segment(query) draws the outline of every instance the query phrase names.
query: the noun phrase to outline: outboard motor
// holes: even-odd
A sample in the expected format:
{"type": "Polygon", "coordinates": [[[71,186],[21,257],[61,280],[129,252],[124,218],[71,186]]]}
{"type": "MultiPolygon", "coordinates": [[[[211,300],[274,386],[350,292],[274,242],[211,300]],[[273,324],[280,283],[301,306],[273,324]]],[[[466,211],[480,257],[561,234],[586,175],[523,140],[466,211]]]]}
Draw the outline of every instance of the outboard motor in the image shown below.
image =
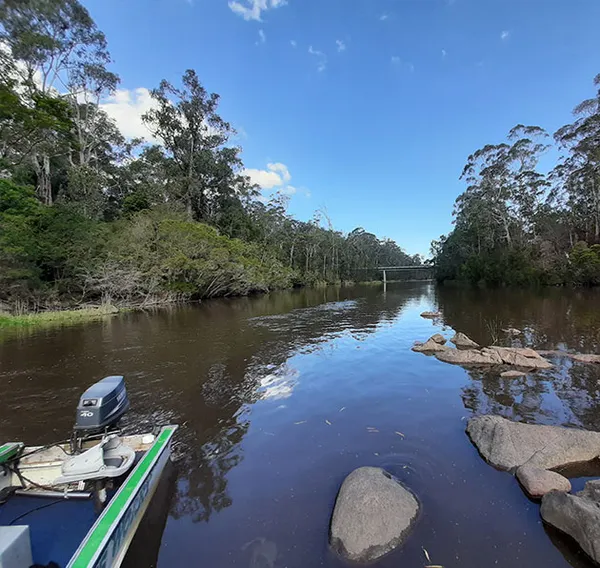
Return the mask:
{"type": "Polygon", "coordinates": [[[107,432],[115,428],[117,423],[129,408],[129,402],[123,376],[109,376],[96,383],[87,389],[81,397],[78,405],[73,439],[74,445],[73,450],[79,449],[81,440],[92,435],[107,432]]]}

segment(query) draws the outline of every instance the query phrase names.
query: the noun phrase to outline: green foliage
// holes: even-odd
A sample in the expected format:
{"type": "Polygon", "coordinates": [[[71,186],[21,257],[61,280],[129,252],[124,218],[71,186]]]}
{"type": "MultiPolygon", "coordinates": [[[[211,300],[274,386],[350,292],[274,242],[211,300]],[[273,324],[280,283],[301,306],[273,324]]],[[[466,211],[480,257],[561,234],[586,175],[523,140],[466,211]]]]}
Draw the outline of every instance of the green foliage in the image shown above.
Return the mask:
{"type": "Polygon", "coordinates": [[[0,288],[6,298],[26,292],[30,287],[38,285],[38,278],[39,272],[31,257],[32,251],[36,251],[38,246],[35,231],[35,222],[41,212],[42,207],[34,196],[33,188],[19,186],[7,180],[0,180],[0,288]]]}
{"type": "Polygon", "coordinates": [[[421,264],[421,258],[408,256],[396,243],[358,228],[347,235],[335,230],[325,211],[318,211],[310,222],[300,222],[287,214],[287,197],[276,194],[267,204],[257,198],[258,190],[243,173],[240,148],[230,143],[235,131],[218,113],[219,95],[207,92],[193,69],[185,72],[178,86],[163,80],[151,94],[156,104],[143,118],[160,145],[148,145],[139,140],[126,140],[99,104],[102,97],[114,91],[119,79],[109,68],[111,61],[104,35],[78,0],[5,0],[0,3],[0,129],[0,169],[12,179],[0,179],[0,303],[12,306],[60,306],[84,302],[145,303],[261,292],[298,285],[313,285],[374,278],[372,269],[381,265],[421,264]]]}
{"type": "Polygon", "coordinates": [[[597,244],[590,247],[584,242],[577,242],[569,254],[569,259],[571,264],[572,276],[575,283],[586,285],[600,285],[600,245],[597,244]]]}
{"type": "MultiPolygon", "coordinates": [[[[507,142],[485,146],[469,157],[462,176],[467,183],[466,191],[457,198],[455,206],[455,230],[449,235],[431,243],[438,280],[465,280],[475,284],[503,285],[560,284],[599,285],[600,281],[597,253],[600,241],[600,89],[596,96],[581,103],[575,108],[576,121],[557,130],[554,137],[563,153],[554,169],[547,176],[536,170],[538,159],[547,149],[545,132],[538,127],[517,126],[509,133],[507,142]]],[[[600,87],[600,79],[596,78],[595,84],[600,87]]]]}
{"type": "Polygon", "coordinates": [[[118,308],[108,305],[104,305],[97,308],[91,308],[72,310],[60,310],[43,312],[38,312],[20,315],[8,315],[0,314],[0,327],[3,331],[7,329],[38,328],[42,327],[46,328],[64,326],[95,320],[108,318],[119,312],[118,308]]]}

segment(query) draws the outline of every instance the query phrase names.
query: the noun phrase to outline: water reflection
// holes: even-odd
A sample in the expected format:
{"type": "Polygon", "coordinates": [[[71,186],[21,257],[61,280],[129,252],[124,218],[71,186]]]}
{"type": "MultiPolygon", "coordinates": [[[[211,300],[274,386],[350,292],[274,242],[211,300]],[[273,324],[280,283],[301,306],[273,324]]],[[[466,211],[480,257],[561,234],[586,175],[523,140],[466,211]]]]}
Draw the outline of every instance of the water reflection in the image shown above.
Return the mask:
{"type": "Polygon", "coordinates": [[[496,339],[503,338],[502,330],[511,327],[526,331],[524,337],[516,340],[538,349],[560,349],[568,346],[572,349],[588,353],[600,353],[600,289],[579,289],[547,288],[530,290],[508,289],[487,289],[440,286],[436,290],[436,300],[444,316],[444,321],[454,328],[462,331],[481,344],[489,344],[496,339]]]}
{"type": "MultiPolygon", "coordinates": [[[[414,340],[459,329],[485,345],[506,326],[526,330],[519,339],[495,338],[506,344],[513,341],[548,349],[566,347],[594,353],[599,345],[600,312],[597,292],[556,290],[533,292],[459,290],[415,283],[382,287],[328,288],[208,302],[200,305],[132,314],[78,328],[49,331],[0,343],[0,417],[0,438],[45,443],[69,435],[79,394],[93,381],[113,372],[126,375],[132,406],[124,424],[128,431],[143,430],[164,422],[180,423],[175,450],[177,477],[159,558],[159,566],[202,565],[268,567],[344,566],[327,548],[328,523],[337,490],[346,473],[361,465],[383,466],[412,488],[423,502],[423,516],[405,547],[377,563],[378,568],[423,565],[423,546],[443,565],[476,568],[482,564],[506,566],[542,565],[551,568],[588,566],[574,547],[557,536],[555,549],[539,521],[539,505],[529,502],[512,478],[485,465],[463,431],[470,412],[491,412],[527,422],[577,425],[600,430],[598,367],[557,360],[556,369],[509,380],[492,371],[467,371],[409,351],[414,340]],[[439,308],[444,313],[442,322],[421,319],[420,312],[439,308]]],[[[146,566],[152,561],[142,558],[137,565],[146,566]]]]}
{"type": "MultiPolygon", "coordinates": [[[[248,299],[232,302],[218,301],[204,307],[203,311],[229,310],[233,307],[245,317],[234,319],[238,329],[234,336],[231,324],[223,335],[229,339],[226,345],[217,344],[225,351],[198,377],[201,397],[192,416],[187,414],[185,434],[181,436],[180,463],[181,474],[172,513],[175,518],[188,517],[194,522],[208,521],[213,513],[221,511],[233,503],[228,491],[228,473],[242,461],[241,443],[248,430],[250,405],[260,400],[282,400],[291,396],[299,377],[299,371],[288,364],[294,354],[313,352],[331,344],[332,339],[347,334],[357,340],[375,332],[380,324],[396,319],[409,302],[420,302],[422,298],[431,294],[433,288],[421,286],[416,296],[414,288],[399,289],[388,304],[381,306],[381,290],[377,287],[362,289],[327,288],[323,290],[305,290],[293,294],[273,295],[268,303],[265,297],[254,302],[248,299]],[[196,415],[209,410],[213,418],[210,424],[205,419],[198,425],[196,415]],[[361,299],[352,299],[358,293],[361,299]],[[291,306],[290,298],[296,300],[291,306]],[[246,309],[240,308],[239,301],[246,309]]],[[[211,317],[210,335],[214,339],[215,328],[223,319],[211,317]]],[[[223,321],[230,321],[230,313],[223,321]]]]}

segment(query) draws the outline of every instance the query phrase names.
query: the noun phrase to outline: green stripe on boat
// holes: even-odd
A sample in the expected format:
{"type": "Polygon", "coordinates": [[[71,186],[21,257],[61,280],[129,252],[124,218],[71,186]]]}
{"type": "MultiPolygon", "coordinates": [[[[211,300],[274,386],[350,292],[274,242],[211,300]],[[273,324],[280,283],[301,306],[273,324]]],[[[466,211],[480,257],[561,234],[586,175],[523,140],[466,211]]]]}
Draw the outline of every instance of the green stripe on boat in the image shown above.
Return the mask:
{"type": "Polygon", "coordinates": [[[23,446],[23,444],[19,442],[13,442],[11,443],[7,443],[0,446],[0,463],[4,463],[10,459],[11,459],[17,455],[23,446]]]}
{"type": "Polygon", "coordinates": [[[154,460],[163,450],[177,427],[164,427],[154,444],[146,453],[118,493],[111,501],[96,525],[89,533],[85,544],[71,560],[69,566],[73,568],[88,568],[102,545],[107,534],[117,520],[131,496],[135,493],[154,460]]]}

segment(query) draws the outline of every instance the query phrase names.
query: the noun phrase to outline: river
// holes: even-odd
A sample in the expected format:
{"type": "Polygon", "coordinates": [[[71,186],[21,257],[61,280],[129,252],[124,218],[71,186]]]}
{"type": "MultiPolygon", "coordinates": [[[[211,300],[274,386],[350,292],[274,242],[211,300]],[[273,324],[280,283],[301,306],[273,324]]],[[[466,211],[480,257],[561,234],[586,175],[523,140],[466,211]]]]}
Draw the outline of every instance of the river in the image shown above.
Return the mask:
{"type": "MultiPolygon", "coordinates": [[[[376,567],[418,567],[428,563],[459,568],[542,566],[550,568],[591,566],[570,541],[541,524],[538,504],[529,500],[511,475],[494,470],[481,459],[465,433],[466,420],[475,413],[494,413],[529,423],[570,425],[600,430],[600,367],[573,363],[520,379],[501,379],[497,372],[471,372],[410,351],[411,344],[440,331],[449,337],[457,329],[483,344],[503,336],[499,329],[510,326],[524,330],[523,342],[539,349],[571,348],[584,352],[600,352],[600,294],[595,290],[493,291],[437,287],[430,283],[390,283],[385,294],[380,286],[300,290],[246,298],[209,301],[199,305],[124,314],[107,321],[4,338],[0,343],[0,440],[46,443],[69,436],[79,395],[90,384],[108,374],[125,375],[132,407],[124,422],[126,430],[140,430],[158,423],[178,423],[174,481],[157,563],[161,567],[185,566],[271,568],[345,567],[328,548],[328,526],[337,491],[345,476],[356,467],[370,465],[386,468],[412,489],[422,502],[422,517],[404,546],[377,562],[376,567]],[[436,323],[419,317],[423,310],[440,309],[444,320],[436,323]]],[[[154,560],[138,557],[133,566],[154,565],[154,560]]],[[[574,488],[582,487],[583,479],[574,479],[574,488]]]]}

